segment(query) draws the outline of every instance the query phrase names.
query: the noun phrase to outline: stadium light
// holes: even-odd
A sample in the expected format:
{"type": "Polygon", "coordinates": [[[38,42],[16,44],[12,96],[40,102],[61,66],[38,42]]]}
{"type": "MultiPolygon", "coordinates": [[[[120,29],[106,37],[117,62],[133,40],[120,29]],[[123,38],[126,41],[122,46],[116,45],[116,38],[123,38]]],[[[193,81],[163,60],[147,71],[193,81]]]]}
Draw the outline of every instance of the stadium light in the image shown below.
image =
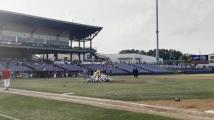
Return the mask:
{"type": "Polygon", "coordinates": [[[157,42],[156,55],[156,62],[159,63],[159,9],[158,0],[156,0],[156,23],[157,27],[156,32],[157,38],[157,42]]]}

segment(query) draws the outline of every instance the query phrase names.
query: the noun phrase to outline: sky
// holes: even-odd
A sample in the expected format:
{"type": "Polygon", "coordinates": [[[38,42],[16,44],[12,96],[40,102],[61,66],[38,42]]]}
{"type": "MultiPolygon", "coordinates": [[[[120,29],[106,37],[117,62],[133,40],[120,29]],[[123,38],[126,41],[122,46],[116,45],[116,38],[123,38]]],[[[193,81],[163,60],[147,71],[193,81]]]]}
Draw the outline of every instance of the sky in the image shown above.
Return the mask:
{"type": "MultiPolygon", "coordinates": [[[[112,53],[117,53],[121,50],[128,49],[150,50],[156,48],[156,35],[155,33],[156,29],[155,6],[155,0],[0,0],[0,9],[9,11],[56,19],[67,21],[72,21],[78,23],[93,25],[103,27],[103,29],[98,36],[94,39],[93,46],[97,49],[99,53],[111,54],[112,53]]],[[[185,53],[196,54],[207,54],[214,53],[214,0],[159,0],[160,36],[160,48],[180,50],[185,53]]]]}

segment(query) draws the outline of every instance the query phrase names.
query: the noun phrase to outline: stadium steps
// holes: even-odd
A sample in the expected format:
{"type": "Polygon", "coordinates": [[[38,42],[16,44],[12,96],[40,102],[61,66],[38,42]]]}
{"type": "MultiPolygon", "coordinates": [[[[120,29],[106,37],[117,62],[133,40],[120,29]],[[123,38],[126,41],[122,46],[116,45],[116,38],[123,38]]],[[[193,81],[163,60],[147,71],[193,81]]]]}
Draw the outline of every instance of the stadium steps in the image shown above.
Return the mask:
{"type": "Polygon", "coordinates": [[[53,64],[54,66],[59,68],[65,71],[69,71],[69,69],[67,69],[59,65],[55,64],[53,64]]]}
{"type": "Polygon", "coordinates": [[[138,68],[142,69],[151,73],[154,73],[154,71],[147,69],[144,68],[133,64],[132,65],[138,68]]]}
{"type": "Polygon", "coordinates": [[[77,65],[84,69],[90,69],[88,67],[82,64],[83,65],[77,65]]]}
{"type": "Polygon", "coordinates": [[[129,71],[118,67],[116,65],[115,69],[116,68],[123,71],[128,73],[131,74],[133,73],[129,71]]]}
{"type": "Polygon", "coordinates": [[[33,70],[34,71],[37,69],[33,67],[34,66],[29,65],[24,62],[23,61],[23,65],[33,70]]]}

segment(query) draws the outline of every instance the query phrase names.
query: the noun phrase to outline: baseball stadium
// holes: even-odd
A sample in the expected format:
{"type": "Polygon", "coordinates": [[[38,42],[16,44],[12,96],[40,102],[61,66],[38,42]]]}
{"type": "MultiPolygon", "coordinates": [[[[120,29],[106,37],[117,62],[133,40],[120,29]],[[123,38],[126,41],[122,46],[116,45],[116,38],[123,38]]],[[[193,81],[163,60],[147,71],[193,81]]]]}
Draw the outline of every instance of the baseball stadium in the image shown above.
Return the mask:
{"type": "Polygon", "coordinates": [[[9,89],[3,90],[4,85],[1,81],[0,100],[0,119],[3,120],[214,120],[214,70],[212,67],[214,55],[192,55],[192,62],[178,61],[164,61],[161,57],[156,64],[156,58],[151,56],[135,54],[102,54],[93,47],[94,38],[105,28],[98,26],[88,25],[42,17],[0,10],[0,70],[3,71],[7,67],[11,72],[11,79],[9,89]]]}

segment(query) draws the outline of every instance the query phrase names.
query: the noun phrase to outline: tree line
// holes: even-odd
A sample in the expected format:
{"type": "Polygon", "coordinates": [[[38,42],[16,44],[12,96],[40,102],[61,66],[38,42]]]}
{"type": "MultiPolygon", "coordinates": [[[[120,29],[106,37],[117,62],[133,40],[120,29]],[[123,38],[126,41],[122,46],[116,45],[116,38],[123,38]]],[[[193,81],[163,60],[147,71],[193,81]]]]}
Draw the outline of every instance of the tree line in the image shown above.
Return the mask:
{"type": "MultiPolygon", "coordinates": [[[[191,61],[191,54],[182,53],[182,52],[177,50],[171,49],[161,49],[160,48],[159,53],[160,58],[163,58],[163,60],[178,60],[191,61]]],[[[152,56],[154,56],[155,58],[156,54],[156,49],[151,50],[147,51],[143,50],[129,49],[131,50],[127,49],[129,50],[122,50],[118,53],[121,54],[133,54],[133,53],[145,55],[152,56]]]]}

